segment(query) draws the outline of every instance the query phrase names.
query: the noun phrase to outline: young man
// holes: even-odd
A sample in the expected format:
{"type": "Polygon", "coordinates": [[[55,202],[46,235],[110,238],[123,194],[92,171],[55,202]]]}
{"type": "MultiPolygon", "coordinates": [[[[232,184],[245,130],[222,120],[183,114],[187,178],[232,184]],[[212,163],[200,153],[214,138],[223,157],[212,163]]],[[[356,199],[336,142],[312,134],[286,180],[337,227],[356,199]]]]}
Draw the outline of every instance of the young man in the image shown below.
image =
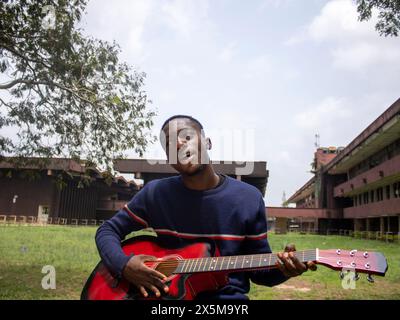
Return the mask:
{"type": "MultiPolygon", "coordinates": [[[[207,239],[215,241],[221,256],[264,253],[270,253],[271,249],[267,240],[267,227],[263,197],[259,190],[250,185],[215,172],[209,160],[208,151],[212,147],[210,138],[205,138],[202,124],[191,116],[179,115],[167,119],[161,129],[161,141],[167,154],[168,162],[181,174],[174,177],[151,181],[144,186],[123,209],[99,228],[96,235],[97,246],[104,263],[115,276],[123,277],[136,286],[146,298],[151,292],[158,296],[169,289],[164,283],[165,275],[144,265],[144,261],[156,259],[154,257],[143,255],[126,256],[121,249],[120,243],[130,232],[150,227],[154,229],[161,243],[183,246],[193,239],[207,239]]],[[[292,253],[278,253],[279,261],[276,269],[258,271],[236,272],[229,275],[229,285],[205,296],[209,299],[246,299],[250,286],[249,280],[262,285],[273,286],[316,266],[311,262],[303,265],[292,253]]],[[[284,251],[295,251],[294,246],[284,251]]]]}

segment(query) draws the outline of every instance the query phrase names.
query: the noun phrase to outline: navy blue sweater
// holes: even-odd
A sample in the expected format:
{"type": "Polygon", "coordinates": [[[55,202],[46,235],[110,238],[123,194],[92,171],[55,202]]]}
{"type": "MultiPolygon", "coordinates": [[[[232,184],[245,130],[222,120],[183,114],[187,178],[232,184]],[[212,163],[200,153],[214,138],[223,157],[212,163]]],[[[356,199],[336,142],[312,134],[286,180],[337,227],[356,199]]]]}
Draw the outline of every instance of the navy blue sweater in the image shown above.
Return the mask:
{"type": "MultiPolygon", "coordinates": [[[[197,191],[189,189],[184,185],[181,176],[150,181],[134,196],[130,202],[113,217],[100,226],[96,234],[96,243],[102,260],[114,275],[121,276],[122,271],[130,257],[123,253],[120,243],[129,233],[145,228],[153,228],[157,234],[158,240],[167,245],[180,246],[187,244],[192,239],[212,239],[217,246],[222,256],[247,254],[270,253],[271,249],[267,240],[267,226],[264,201],[259,190],[250,185],[226,176],[223,183],[216,188],[204,191],[197,191]]],[[[228,285],[216,292],[214,296],[207,295],[207,298],[232,299],[247,299],[246,294],[250,288],[249,279],[256,283],[271,286],[278,284],[288,279],[278,269],[232,273],[229,277],[230,281],[228,285]]]]}

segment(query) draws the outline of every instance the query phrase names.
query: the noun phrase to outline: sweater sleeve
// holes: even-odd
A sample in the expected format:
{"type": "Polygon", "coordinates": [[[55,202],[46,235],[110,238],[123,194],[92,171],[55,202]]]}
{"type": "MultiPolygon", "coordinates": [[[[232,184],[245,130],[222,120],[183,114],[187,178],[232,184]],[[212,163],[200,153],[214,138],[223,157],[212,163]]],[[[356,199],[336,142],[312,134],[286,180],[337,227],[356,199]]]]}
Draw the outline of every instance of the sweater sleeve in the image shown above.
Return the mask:
{"type": "Polygon", "coordinates": [[[103,262],[112,274],[117,277],[122,277],[122,271],[131,256],[127,256],[123,251],[121,247],[121,242],[131,232],[150,227],[147,221],[147,213],[146,200],[147,186],[137,193],[131,200],[110,219],[105,221],[97,230],[95,238],[96,244],[101,258],[103,262]]]}
{"type": "MultiPolygon", "coordinates": [[[[267,223],[264,200],[260,197],[259,207],[257,212],[249,222],[248,220],[247,231],[247,235],[255,235],[254,238],[247,239],[245,242],[245,250],[246,254],[257,254],[272,253],[269,243],[267,239],[267,223]]],[[[278,269],[274,268],[272,269],[268,269],[256,271],[251,271],[249,274],[251,281],[257,284],[268,286],[274,286],[279,284],[287,280],[288,278],[282,274],[282,272],[278,269]]]]}

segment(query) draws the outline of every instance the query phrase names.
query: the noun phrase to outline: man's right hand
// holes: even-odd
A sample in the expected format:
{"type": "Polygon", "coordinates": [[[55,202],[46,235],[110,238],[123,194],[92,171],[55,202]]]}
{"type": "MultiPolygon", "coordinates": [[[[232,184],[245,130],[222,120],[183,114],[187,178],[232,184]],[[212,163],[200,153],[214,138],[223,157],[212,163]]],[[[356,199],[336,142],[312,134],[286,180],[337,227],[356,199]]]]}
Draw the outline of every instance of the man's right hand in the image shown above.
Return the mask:
{"type": "Polygon", "coordinates": [[[169,289],[163,281],[168,278],[165,275],[151,268],[147,267],[144,263],[146,261],[153,261],[157,259],[153,256],[145,255],[134,255],[128,262],[124,268],[122,273],[124,278],[133,284],[136,285],[144,297],[148,297],[147,289],[153,291],[156,296],[159,297],[161,296],[160,289],[166,293],[167,293],[169,289]]]}

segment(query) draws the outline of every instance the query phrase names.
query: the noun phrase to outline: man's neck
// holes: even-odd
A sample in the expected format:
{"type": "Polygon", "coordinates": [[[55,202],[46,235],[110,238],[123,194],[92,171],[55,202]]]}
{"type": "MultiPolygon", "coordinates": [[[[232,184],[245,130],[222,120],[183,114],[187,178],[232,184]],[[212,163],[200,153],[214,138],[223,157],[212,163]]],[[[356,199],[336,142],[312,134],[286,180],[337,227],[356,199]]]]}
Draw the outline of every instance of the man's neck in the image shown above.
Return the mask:
{"type": "Polygon", "coordinates": [[[194,176],[181,175],[183,182],[186,187],[190,189],[199,191],[203,191],[215,188],[218,184],[220,178],[215,172],[211,164],[207,164],[205,168],[194,176]]]}

